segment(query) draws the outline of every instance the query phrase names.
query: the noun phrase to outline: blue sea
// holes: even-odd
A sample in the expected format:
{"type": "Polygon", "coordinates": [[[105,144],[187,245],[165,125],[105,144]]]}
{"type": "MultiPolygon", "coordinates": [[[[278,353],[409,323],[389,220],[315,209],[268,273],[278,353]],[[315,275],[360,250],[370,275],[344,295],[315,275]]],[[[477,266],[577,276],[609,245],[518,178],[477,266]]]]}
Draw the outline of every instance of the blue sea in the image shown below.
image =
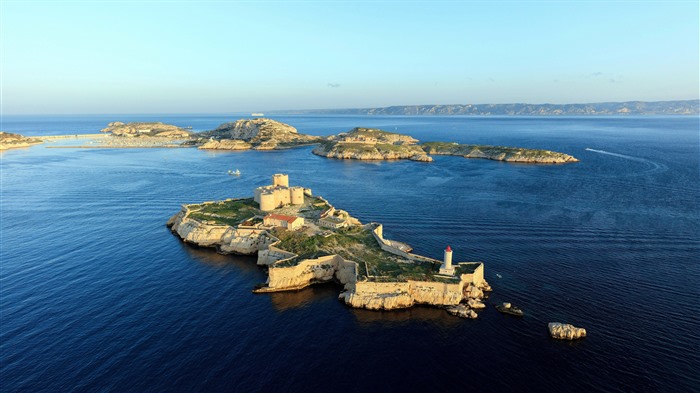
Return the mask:
{"type": "MultiPolygon", "coordinates": [[[[408,134],[422,141],[447,141],[548,149],[574,155],[582,162],[568,165],[525,165],[438,155],[432,163],[334,161],[313,155],[310,147],[281,151],[214,152],[189,149],[52,149],[42,145],[1,153],[0,388],[3,392],[168,391],[196,392],[435,391],[700,392],[700,131],[698,117],[413,117],[272,115],[306,133],[325,136],[361,126],[408,134]],[[336,299],[341,287],[331,283],[294,292],[257,295],[250,290],[267,277],[253,257],[224,255],[183,244],[164,224],[185,203],[248,196],[277,172],[288,173],[291,184],[306,186],[363,221],[383,222],[386,237],[410,243],[417,253],[440,259],[443,247],[451,245],[456,261],[484,261],[486,278],[494,290],[477,320],[458,319],[437,308],[425,307],[383,312],[351,309],[336,299]],[[588,338],[574,342],[555,341],[548,336],[547,323],[557,321],[587,328],[588,338]],[[502,315],[492,306],[505,300],[520,306],[527,314],[521,319],[502,315]],[[241,177],[227,176],[229,169],[240,169],[241,177]]],[[[112,121],[161,121],[204,131],[241,115],[101,115],[97,116],[3,116],[1,130],[29,135],[95,133],[112,121]]]]}

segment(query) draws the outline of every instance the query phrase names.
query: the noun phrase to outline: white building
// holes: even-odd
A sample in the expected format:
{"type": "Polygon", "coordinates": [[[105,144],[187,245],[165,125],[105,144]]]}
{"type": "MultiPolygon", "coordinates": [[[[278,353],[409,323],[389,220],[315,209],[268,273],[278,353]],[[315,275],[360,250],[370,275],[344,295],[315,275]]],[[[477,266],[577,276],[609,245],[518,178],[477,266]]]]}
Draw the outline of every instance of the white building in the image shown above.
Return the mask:
{"type": "Polygon", "coordinates": [[[304,224],[304,219],[301,217],[283,215],[275,214],[269,214],[263,218],[263,225],[267,226],[280,227],[290,230],[295,230],[301,228],[304,224]]]}

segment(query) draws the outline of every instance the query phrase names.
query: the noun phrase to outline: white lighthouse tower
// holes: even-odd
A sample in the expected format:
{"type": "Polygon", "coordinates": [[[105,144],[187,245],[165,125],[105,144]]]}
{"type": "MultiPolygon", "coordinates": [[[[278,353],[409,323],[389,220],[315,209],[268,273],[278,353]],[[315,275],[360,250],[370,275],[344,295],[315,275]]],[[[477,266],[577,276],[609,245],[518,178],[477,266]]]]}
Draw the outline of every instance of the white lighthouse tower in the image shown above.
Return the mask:
{"type": "Polygon", "coordinates": [[[444,275],[450,275],[450,276],[454,275],[454,268],[452,265],[452,254],[453,252],[449,245],[444,251],[444,256],[443,263],[439,270],[439,274],[444,275]]]}

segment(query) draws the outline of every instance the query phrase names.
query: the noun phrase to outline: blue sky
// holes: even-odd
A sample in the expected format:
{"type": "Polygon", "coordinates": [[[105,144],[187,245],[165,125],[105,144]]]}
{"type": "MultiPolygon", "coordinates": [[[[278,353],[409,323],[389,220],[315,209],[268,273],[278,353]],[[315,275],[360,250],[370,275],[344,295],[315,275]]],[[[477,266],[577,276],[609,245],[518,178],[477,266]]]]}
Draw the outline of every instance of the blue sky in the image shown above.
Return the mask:
{"type": "Polygon", "coordinates": [[[2,0],[2,111],[6,114],[74,113],[216,113],[295,109],[372,107],[396,105],[475,103],[572,103],[639,100],[697,99],[699,95],[699,1],[210,1],[62,1],[2,0]]]}

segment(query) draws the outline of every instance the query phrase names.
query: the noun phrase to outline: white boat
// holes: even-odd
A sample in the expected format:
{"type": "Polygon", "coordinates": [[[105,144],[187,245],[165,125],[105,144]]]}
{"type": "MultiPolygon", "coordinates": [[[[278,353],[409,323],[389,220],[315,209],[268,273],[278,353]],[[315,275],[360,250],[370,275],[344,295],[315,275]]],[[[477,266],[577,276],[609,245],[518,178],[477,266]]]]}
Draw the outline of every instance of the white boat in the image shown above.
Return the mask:
{"type": "Polygon", "coordinates": [[[264,116],[264,113],[251,113],[251,116],[260,117],[264,116]]]}
{"type": "Polygon", "coordinates": [[[235,171],[229,170],[228,173],[229,175],[236,176],[240,176],[241,172],[237,169],[235,171]]]}

